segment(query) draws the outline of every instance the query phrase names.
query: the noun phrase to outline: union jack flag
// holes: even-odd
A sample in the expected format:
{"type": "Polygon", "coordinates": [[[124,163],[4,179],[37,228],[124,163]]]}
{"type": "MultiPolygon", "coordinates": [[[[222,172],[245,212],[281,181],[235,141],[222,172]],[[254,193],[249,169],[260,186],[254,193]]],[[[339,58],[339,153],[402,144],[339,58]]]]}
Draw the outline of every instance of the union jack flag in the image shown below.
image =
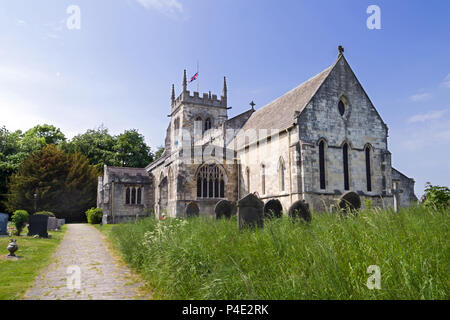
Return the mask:
{"type": "Polygon", "coordinates": [[[190,83],[198,79],[199,74],[197,71],[196,75],[195,73],[194,76],[193,75],[189,82],[190,83]]]}

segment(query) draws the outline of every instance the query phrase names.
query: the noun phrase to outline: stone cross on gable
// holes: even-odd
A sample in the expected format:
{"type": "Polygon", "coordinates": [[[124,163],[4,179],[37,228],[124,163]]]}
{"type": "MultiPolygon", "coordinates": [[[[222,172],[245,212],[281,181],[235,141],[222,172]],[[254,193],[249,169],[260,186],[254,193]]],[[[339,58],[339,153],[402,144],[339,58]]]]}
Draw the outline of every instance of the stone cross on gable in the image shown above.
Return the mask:
{"type": "Polygon", "coordinates": [[[257,105],[253,102],[255,101],[251,101],[250,105],[252,108],[252,110],[254,110],[254,106],[257,105]]]}
{"type": "Polygon", "coordinates": [[[394,210],[396,213],[398,212],[400,199],[399,198],[400,194],[404,192],[404,190],[403,189],[399,189],[399,182],[395,181],[393,183],[393,187],[392,191],[394,198],[394,210]]]}

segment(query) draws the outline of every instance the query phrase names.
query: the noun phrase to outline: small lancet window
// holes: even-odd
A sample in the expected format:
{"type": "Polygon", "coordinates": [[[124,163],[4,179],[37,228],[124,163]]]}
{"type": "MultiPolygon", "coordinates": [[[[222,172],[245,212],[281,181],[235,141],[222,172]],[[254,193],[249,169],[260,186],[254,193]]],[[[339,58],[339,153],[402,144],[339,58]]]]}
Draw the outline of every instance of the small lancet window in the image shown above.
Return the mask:
{"type": "Polygon", "coordinates": [[[345,112],[345,105],[342,100],[340,100],[338,105],[338,109],[341,116],[343,116],[345,112]]]}

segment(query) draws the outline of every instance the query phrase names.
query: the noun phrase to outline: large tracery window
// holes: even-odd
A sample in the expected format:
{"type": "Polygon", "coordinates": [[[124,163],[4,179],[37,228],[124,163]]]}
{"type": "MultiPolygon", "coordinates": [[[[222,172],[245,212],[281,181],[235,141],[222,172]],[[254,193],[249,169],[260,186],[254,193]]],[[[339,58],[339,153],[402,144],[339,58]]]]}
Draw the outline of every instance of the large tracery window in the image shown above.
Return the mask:
{"type": "Polygon", "coordinates": [[[197,175],[197,197],[202,198],[225,198],[225,191],[224,172],[218,166],[214,165],[206,165],[201,167],[197,175]]]}

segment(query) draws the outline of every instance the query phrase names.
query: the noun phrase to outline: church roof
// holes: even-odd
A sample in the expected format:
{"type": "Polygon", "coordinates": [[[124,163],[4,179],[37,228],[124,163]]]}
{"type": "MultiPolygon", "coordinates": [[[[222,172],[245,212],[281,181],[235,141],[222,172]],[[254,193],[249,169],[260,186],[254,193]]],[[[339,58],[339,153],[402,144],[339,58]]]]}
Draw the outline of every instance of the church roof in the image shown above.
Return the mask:
{"type": "Polygon", "coordinates": [[[340,56],[334,64],[310,79],[253,113],[242,129],[285,129],[293,125],[295,112],[301,112],[313,97],[327,77],[333,68],[342,56],[340,56]]]}

